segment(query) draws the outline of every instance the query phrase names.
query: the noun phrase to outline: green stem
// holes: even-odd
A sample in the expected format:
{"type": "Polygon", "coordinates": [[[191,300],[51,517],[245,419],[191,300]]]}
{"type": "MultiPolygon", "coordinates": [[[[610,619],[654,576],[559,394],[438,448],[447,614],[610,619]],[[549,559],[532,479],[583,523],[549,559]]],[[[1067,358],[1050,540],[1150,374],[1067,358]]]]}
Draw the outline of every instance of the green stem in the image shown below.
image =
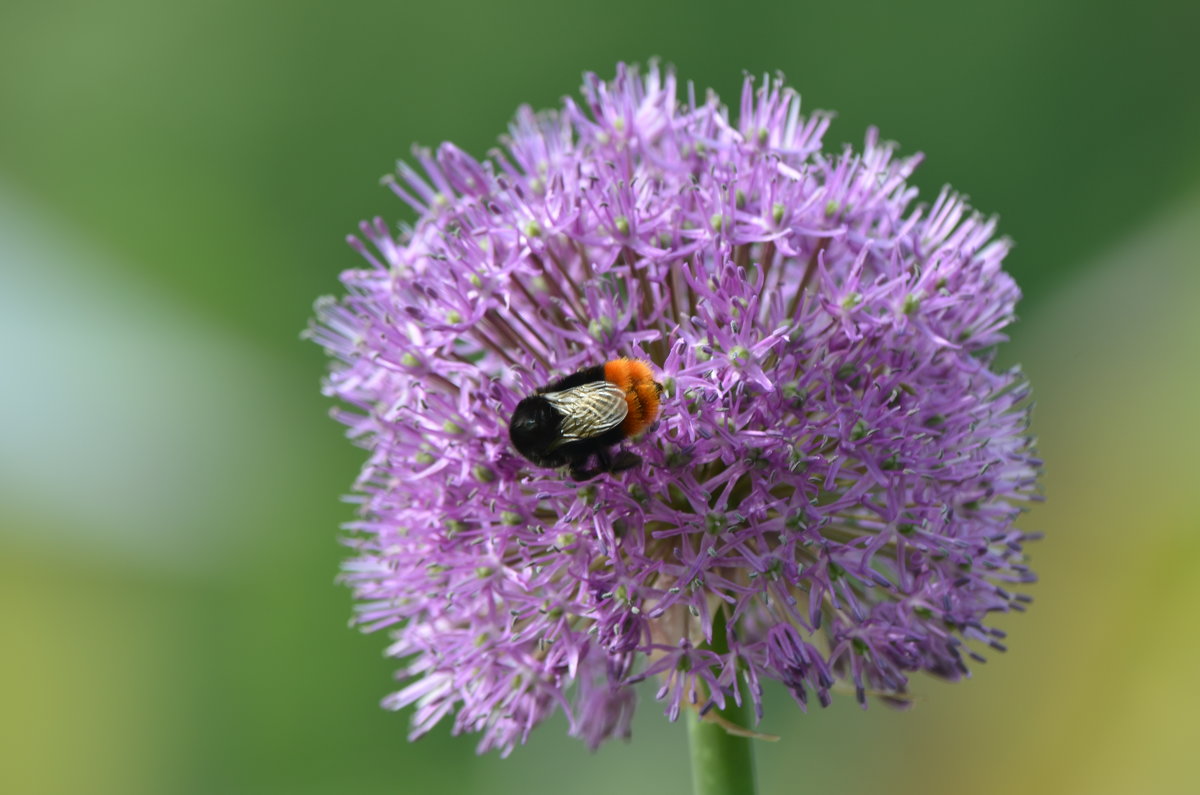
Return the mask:
{"type": "MultiPolygon", "coordinates": [[[[731,734],[715,722],[700,718],[695,710],[688,709],[687,713],[688,729],[694,795],[753,795],[755,788],[753,757],[750,738],[731,734]]],[[[733,724],[744,727],[752,725],[748,703],[738,707],[730,699],[725,710],[719,711],[720,717],[733,724]]]]}
{"type": "MultiPolygon", "coordinates": [[[[694,709],[687,709],[688,732],[694,795],[754,795],[755,787],[753,757],[750,737],[730,734],[725,727],[747,729],[752,725],[749,701],[745,698],[739,707],[730,696],[726,698],[726,708],[721,710],[714,708],[702,719],[694,709]]],[[[712,643],[707,645],[720,656],[729,653],[725,610],[719,608],[713,615],[712,643]]],[[[698,685],[702,692],[704,685],[698,685]]]]}

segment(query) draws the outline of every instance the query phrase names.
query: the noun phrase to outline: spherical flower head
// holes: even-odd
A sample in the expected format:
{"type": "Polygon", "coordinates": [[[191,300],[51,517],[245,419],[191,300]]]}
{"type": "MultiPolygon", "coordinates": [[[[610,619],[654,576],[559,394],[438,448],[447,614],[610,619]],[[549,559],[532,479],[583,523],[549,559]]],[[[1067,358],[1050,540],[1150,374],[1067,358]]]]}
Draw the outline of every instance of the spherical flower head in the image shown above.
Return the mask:
{"type": "Polygon", "coordinates": [[[711,93],[701,101],[689,85],[680,100],[674,75],[651,65],[645,73],[621,66],[612,82],[586,75],[581,103],[567,98],[558,112],[519,111],[501,148],[482,163],[450,144],[415,154],[421,171],[404,164],[389,185],[419,216],[397,234],[377,219],[350,241],[366,264],[341,276],[348,295],[320,301],[311,336],[337,360],[325,389],[346,407],[335,412],[370,456],[354,488],[359,517],[347,525],[354,556],[343,566],[363,629],[388,629],[403,686],[383,701],[389,709],[415,705],[413,737],[450,718],[455,732],[480,732],[479,749],[508,752],[557,709],[589,747],[629,732],[637,682],[651,678],[668,717],[749,700],[761,718],[763,679],[782,681],[800,705],[828,703],[835,688],[903,704],[913,671],[955,680],[1004,634],[984,623],[989,613],[1023,608],[1012,586],[1032,581],[1013,520],[1037,494],[1026,385],[1018,371],[995,372],[991,363],[1020,292],[1000,266],[1010,244],[949,189],[924,206],[907,182],[920,157],[901,158],[870,129],[861,151],[822,152],[827,114],[799,115],[799,97],[776,80],[746,80],[736,121],[711,93]],[[621,356],[648,360],[665,389],[656,426],[624,445],[643,459],[638,466],[581,482],[525,461],[509,443],[508,421],[518,401],[559,377],[621,356]]]}

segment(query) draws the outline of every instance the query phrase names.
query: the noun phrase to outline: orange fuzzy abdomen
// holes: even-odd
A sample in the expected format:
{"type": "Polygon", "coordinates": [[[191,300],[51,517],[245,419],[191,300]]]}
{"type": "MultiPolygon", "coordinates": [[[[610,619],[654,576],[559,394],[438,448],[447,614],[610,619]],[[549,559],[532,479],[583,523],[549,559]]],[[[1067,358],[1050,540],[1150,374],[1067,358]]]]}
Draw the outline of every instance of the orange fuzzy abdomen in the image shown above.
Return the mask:
{"type": "Polygon", "coordinates": [[[648,363],[638,360],[624,358],[608,361],[604,366],[604,379],[624,389],[629,411],[622,424],[622,429],[626,437],[633,437],[639,435],[654,422],[658,413],[662,388],[653,378],[653,374],[648,363]]]}

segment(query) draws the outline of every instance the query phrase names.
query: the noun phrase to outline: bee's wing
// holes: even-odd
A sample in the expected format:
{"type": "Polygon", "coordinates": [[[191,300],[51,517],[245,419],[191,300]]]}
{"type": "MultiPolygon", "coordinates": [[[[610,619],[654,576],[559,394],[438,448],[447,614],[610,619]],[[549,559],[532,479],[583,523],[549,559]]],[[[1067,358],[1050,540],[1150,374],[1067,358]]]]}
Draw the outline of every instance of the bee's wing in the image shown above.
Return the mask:
{"type": "Polygon", "coordinates": [[[563,417],[560,433],[564,442],[595,437],[600,435],[621,423],[628,413],[628,404],[623,390],[618,386],[607,381],[595,381],[557,392],[546,393],[542,395],[563,417]]]}

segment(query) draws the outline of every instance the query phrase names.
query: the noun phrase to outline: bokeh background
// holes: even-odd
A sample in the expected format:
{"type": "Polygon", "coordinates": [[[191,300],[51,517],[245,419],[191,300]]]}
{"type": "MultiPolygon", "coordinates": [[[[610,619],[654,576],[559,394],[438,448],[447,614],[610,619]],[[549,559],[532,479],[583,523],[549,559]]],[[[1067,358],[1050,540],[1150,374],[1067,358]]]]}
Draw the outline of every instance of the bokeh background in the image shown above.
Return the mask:
{"type": "Polygon", "coordinates": [[[810,107],[839,111],[828,143],[859,142],[868,124],[928,158],[916,178],[926,197],[951,181],[1019,242],[1008,263],[1027,293],[1004,362],[1022,362],[1034,380],[1048,500],[1025,524],[1048,535],[1032,552],[1041,578],[1031,613],[1005,621],[1012,647],[957,686],[918,680],[915,711],[858,710],[850,698],[803,716],[776,690],[765,727],[784,739],[757,747],[762,793],[1188,793],[1200,791],[1194,758],[1200,742],[1200,514],[1197,412],[1200,362],[1200,63],[1195,56],[1200,6],[1186,2],[889,3],[553,2],[386,3],[10,0],[0,5],[0,792],[11,793],[687,793],[684,726],[668,724],[646,692],[632,742],[589,753],[555,721],[509,759],[473,756],[473,740],[440,730],[416,744],[406,743],[407,718],[376,707],[392,683],[383,638],[349,631],[350,594],[333,584],[340,556],[336,527],[352,513],[339,499],[361,463],[317,392],[324,356],[299,338],[315,296],[337,290],[336,274],[357,261],[342,239],[362,217],[408,217],[378,180],[412,145],[449,139],[482,156],[520,102],[549,107],[579,86],[581,73],[660,55],[685,77],[735,100],[743,72],[784,72],[810,107]]]}

